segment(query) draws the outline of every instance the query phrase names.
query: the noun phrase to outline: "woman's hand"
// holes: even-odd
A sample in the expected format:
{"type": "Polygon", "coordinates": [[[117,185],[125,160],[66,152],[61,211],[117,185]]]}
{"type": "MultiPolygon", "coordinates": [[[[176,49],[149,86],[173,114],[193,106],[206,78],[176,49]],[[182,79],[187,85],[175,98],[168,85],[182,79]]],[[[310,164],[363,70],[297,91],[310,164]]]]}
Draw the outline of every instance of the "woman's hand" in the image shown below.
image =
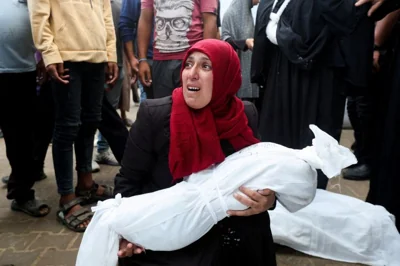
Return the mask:
{"type": "Polygon", "coordinates": [[[355,5],[358,6],[360,6],[369,2],[372,4],[368,12],[368,16],[370,16],[386,1],[384,0],[358,0],[355,5]]]}
{"type": "Polygon", "coordinates": [[[246,39],[246,45],[249,50],[253,50],[254,44],[254,39],[252,38],[248,39],[246,39]]]}
{"type": "Polygon", "coordinates": [[[124,239],[121,239],[118,253],[118,257],[122,258],[129,257],[130,257],[134,254],[141,254],[143,251],[143,249],[131,243],[124,239]]]}
{"type": "Polygon", "coordinates": [[[274,205],[275,201],[275,192],[271,190],[267,189],[255,191],[241,186],[240,191],[248,197],[239,194],[235,194],[234,197],[240,202],[245,205],[249,207],[249,209],[240,211],[229,210],[227,213],[231,216],[249,216],[258,214],[266,211],[274,205]]]}
{"type": "Polygon", "coordinates": [[[379,58],[380,60],[380,51],[374,51],[373,54],[373,69],[374,73],[376,73],[380,71],[379,58]]]}

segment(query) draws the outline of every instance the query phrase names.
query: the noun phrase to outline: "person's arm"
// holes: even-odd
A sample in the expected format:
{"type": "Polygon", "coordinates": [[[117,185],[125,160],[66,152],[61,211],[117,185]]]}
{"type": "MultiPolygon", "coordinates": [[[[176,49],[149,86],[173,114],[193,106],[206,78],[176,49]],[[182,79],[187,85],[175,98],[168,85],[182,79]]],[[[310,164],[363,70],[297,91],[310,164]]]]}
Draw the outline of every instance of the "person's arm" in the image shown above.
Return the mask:
{"type": "Polygon", "coordinates": [[[124,197],[129,197],[141,194],[143,193],[142,188],[144,180],[148,179],[151,175],[152,163],[152,129],[150,124],[151,118],[148,105],[144,101],[139,108],[136,120],[132,126],[128,137],[123,158],[121,164],[121,168],[119,173],[115,179],[115,186],[114,193],[116,194],[120,193],[124,197]]]}
{"type": "Polygon", "coordinates": [[[389,14],[384,18],[376,23],[375,28],[374,44],[373,61],[373,65],[375,72],[379,72],[380,70],[381,57],[382,53],[385,53],[385,47],[384,49],[385,44],[389,37],[392,31],[395,24],[398,20],[399,19],[400,11],[396,11],[389,14]]]}
{"type": "Polygon", "coordinates": [[[147,57],[147,53],[150,42],[152,30],[154,16],[154,12],[152,7],[150,8],[142,5],[142,8],[139,20],[138,27],[138,49],[139,59],[141,58],[145,58],[147,57]]]}
{"type": "Polygon", "coordinates": [[[115,28],[114,26],[112,14],[111,3],[110,1],[104,1],[104,7],[103,11],[104,15],[104,20],[106,32],[106,45],[108,62],[110,62],[117,63],[116,42],[115,28]]]}
{"type": "Polygon", "coordinates": [[[253,39],[239,40],[234,40],[233,38],[229,37],[228,38],[224,40],[229,43],[235,50],[246,51],[250,48],[249,47],[250,45],[251,49],[252,47],[251,43],[253,39]],[[249,45],[248,47],[247,43],[249,43],[249,45]]]}
{"type": "Polygon", "coordinates": [[[400,0],[358,0],[355,5],[357,6],[361,6],[366,4],[367,3],[371,3],[371,6],[368,12],[368,16],[372,17],[375,21],[381,20],[383,18],[388,14],[396,10],[400,9],[400,0]]]}
{"type": "Polygon", "coordinates": [[[142,84],[147,87],[150,87],[152,82],[151,78],[151,74],[150,67],[147,61],[146,62],[148,48],[150,43],[154,17],[154,13],[152,3],[152,1],[142,1],[142,7],[138,25],[138,45],[139,61],[140,59],[139,66],[139,77],[142,84]]]}
{"type": "Polygon", "coordinates": [[[200,12],[202,13],[203,25],[203,39],[217,38],[217,30],[218,32],[217,23],[218,1],[219,0],[200,0],[200,12]]]}
{"type": "Polygon", "coordinates": [[[217,28],[216,19],[216,14],[212,13],[202,13],[203,21],[203,39],[217,39],[217,28]]]}
{"type": "Polygon", "coordinates": [[[136,79],[136,73],[137,75],[139,63],[135,55],[134,45],[134,41],[137,35],[137,30],[138,22],[140,15],[140,0],[124,0],[121,10],[119,25],[119,29],[121,38],[124,44],[124,50],[127,57],[129,61],[132,74],[136,79]]]}
{"type": "Polygon", "coordinates": [[[229,43],[235,50],[246,51],[253,48],[254,44],[254,39],[248,39],[238,40],[234,38],[235,33],[232,32],[231,25],[234,25],[234,17],[232,17],[231,13],[227,12],[224,17],[223,19],[222,26],[222,40],[223,40],[229,43]]]}
{"type": "Polygon", "coordinates": [[[396,11],[389,14],[383,19],[377,22],[375,28],[375,38],[374,36],[375,41],[375,45],[380,47],[383,46],[390,35],[395,24],[399,18],[400,12],[400,11],[396,11]]]}
{"type": "Polygon", "coordinates": [[[50,6],[50,0],[29,0],[28,3],[32,33],[33,39],[36,49],[41,52],[44,62],[46,66],[53,64],[63,63],[62,59],[57,46],[54,42],[54,36],[50,28],[49,18],[51,13],[50,6]]]}

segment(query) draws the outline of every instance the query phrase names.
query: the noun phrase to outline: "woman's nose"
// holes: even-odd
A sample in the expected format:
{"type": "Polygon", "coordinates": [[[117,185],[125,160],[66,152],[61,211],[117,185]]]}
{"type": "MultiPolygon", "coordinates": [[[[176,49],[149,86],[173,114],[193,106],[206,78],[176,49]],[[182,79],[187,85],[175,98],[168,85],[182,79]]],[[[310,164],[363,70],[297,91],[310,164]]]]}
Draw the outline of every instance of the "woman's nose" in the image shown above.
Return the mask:
{"type": "Polygon", "coordinates": [[[195,66],[190,69],[190,73],[188,74],[190,74],[190,78],[193,79],[198,79],[199,75],[198,72],[198,68],[195,66]]]}

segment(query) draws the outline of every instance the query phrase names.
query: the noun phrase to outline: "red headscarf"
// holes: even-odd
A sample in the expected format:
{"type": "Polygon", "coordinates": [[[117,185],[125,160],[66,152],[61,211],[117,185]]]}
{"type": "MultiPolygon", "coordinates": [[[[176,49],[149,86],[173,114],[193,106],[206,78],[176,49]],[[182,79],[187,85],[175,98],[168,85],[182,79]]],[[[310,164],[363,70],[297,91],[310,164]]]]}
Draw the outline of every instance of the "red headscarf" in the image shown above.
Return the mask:
{"type": "Polygon", "coordinates": [[[228,43],[213,39],[208,39],[199,42],[192,46],[185,55],[181,72],[189,55],[197,51],[206,54],[212,62],[213,84],[212,98],[210,103],[205,107],[199,110],[193,110],[185,103],[182,87],[174,90],[172,96],[172,108],[170,122],[170,138],[169,167],[174,180],[179,179],[207,168],[213,164],[222,162],[225,158],[220,143],[221,138],[229,141],[236,151],[260,141],[254,137],[245,114],[243,102],[235,96],[241,85],[241,72],[239,59],[236,53],[228,43]]]}

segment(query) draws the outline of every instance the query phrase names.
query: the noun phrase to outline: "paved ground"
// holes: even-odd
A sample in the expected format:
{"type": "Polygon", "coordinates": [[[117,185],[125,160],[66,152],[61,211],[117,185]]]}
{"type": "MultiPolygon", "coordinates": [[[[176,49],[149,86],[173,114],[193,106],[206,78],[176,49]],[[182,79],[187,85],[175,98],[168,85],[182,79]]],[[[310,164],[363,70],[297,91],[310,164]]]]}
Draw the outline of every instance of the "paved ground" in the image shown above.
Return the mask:
{"type": "MultiPolygon", "coordinates": [[[[47,201],[52,206],[52,211],[46,218],[35,219],[19,213],[12,212],[10,209],[10,202],[5,199],[6,189],[0,185],[0,266],[74,266],[77,251],[81,240],[82,234],[72,232],[62,227],[56,220],[55,212],[57,208],[58,199],[53,169],[51,152],[48,152],[45,171],[49,178],[36,184],[35,187],[38,196],[42,199],[47,201]]],[[[278,248],[277,258],[279,266],[338,266],[351,265],[345,263],[335,262],[311,257],[292,250],[287,248],[278,248]]],[[[367,195],[368,182],[353,182],[344,180],[340,178],[333,179],[329,186],[329,190],[363,199],[367,195]]],[[[96,181],[112,185],[114,177],[119,168],[115,167],[102,166],[101,172],[95,175],[96,181]]],[[[9,167],[5,153],[4,140],[0,139],[0,177],[9,174],[9,167]]],[[[352,136],[351,131],[344,131],[342,143],[347,146],[351,145],[352,141],[352,136]]],[[[133,107],[128,116],[134,119],[137,107],[133,107]]]]}

